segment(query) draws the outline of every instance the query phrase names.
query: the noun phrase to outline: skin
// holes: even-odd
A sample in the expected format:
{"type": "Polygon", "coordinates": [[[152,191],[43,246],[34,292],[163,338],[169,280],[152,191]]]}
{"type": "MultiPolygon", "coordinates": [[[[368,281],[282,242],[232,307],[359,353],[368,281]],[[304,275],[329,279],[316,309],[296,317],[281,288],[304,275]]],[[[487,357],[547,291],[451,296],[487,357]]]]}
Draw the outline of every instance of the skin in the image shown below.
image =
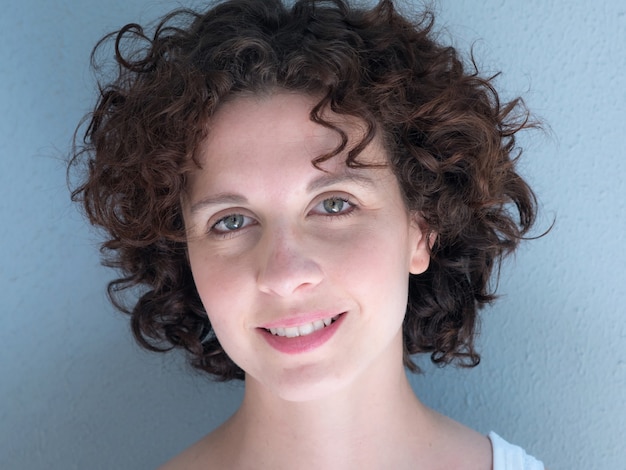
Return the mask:
{"type": "MultiPolygon", "coordinates": [[[[195,282],[218,339],[229,355],[247,374],[243,405],[227,422],[164,467],[168,469],[224,468],[251,469],[299,469],[374,469],[378,468],[491,469],[491,448],[487,438],[426,408],[414,395],[402,364],[402,323],[407,302],[409,273],[419,274],[427,269],[429,260],[426,232],[419,215],[407,212],[396,178],[386,165],[386,154],[378,136],[358,158],[362,163],[383,164],[383,168],[347,169],[344,152],[315,168],[310,160],[335,148],[339,142],[338,133],[309,121],[309,112],[317,100],[298,94],[278,92],[267,95],[238,97],[221,107],[210,123],[209,135],[199,150],[201,167],[190,176],[188,190],[182,202],[188,235],[188,255],[195,282]],[[342,314],[334,335],[319,347],[292,355],[277,350],[268,343],[263,325],[278,322],[299,322],[322,315],[334,316],[342,314]]],[[[351,146],[363,135],[358,120],[327,114],[349,134],[351,146]]]]}

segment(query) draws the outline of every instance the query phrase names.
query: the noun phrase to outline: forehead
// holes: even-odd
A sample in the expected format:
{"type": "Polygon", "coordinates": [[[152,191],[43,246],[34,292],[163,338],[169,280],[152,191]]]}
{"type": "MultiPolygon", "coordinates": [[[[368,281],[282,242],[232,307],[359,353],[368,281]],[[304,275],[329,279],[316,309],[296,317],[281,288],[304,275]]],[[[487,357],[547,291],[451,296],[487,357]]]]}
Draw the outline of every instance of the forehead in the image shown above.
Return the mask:
{"type": "Polygon", "coordinates": [[[207,137],[198,147],[196,158],[201,167],[189,172],[184,200],[186,205],[194,207],[201,201],[222,200],[224,195],[234,195],[257,201],[297,198],[341,182],[351,182],[359,184],[381,180],[380,186],[396,183],[387,166],[386,154],[377,135],[359,154],[356,160],[367,167],[351,168],[346,163],[349,150],[361,142],[366,134],[366,124],[355,118],[323,112],[321,118],[337,128],[333,129],[311,121],[311,110],[318,104],[318,99],[307,95],[282,92],[268,95],[238,97],[224,104],[213,116],[208,124],[207,137]],[[318,164],[313,164],[319,157],[334,153],[343,140],[338,129],[348,138],[346,148],[336,155],[318,164]]]}
{"type": "MultiPolygon", "coordinates": [[[[266,152],[270,152],[274,160],[289,159],[299,156],[306,157],[310,161],[334,151],[341,143],[341,134],[336,130],[317,123],[311,120],[311,111],[317,105],[319,98],[303,94],[280,91],[268,94],[238,96],[222,105],[208,123],[208,135],[198,149],[198,159],[202,166],[209,165],[216,171],[226,164],[231,167],[238,162],[242,165],[249,165],[260,160],[268,160],[266,152]]],[[[366,124],[361,120],[327,111],[320,114],[323,120],[343,131],[348,139],[346,151],[342,153],[344,158],[333,158],[319,166],[327,171],[336,171],[345,166],[345,157],[348,151],[361,141],[366,134],[366,124]]],[[[381,147],[374,152],[367,152],[358,160],[364,163],[386,163],[381,147]]]]}

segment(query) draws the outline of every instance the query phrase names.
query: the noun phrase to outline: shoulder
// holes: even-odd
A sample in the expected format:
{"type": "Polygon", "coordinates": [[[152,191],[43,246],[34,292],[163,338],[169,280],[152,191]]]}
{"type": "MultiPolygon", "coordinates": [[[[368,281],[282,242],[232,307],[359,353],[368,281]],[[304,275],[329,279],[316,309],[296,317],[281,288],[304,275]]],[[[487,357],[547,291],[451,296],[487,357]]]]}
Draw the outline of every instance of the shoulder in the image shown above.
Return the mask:
{"type": "Polygon", "coordinates": [[[157,470],[202,470],[223,469],[223,462],[221,453],[223,449],[220,442],[222,428],[218,428],[158,468],[157,470]]]}
{"type": "Polygon", "coordinates": [[[173,458],[169,461],[158,468],[157,470],[193,470],[203,468],[212,468],[206,466],[207,464],[204,457],[206,453],[203,441],[200,441],[173,458]]]}
{"type": "Polygon", "coordinates": [[[433,464],[426,468],[460,469],[483,470],[492,469],[492,449],[489,439],[484,435],[450,418],[430,410],[433,416],[435,424],[430,432],[431,440],[431,448],[438,464],[433,464]]]}
{"type": "Polygon", "coordinates": [[[545,470],[543,463],[528,454],[520,447],[509,443],[493,432],[490,432],[488,436],[492,446],[493,456],[493,470],[545,470]]]}

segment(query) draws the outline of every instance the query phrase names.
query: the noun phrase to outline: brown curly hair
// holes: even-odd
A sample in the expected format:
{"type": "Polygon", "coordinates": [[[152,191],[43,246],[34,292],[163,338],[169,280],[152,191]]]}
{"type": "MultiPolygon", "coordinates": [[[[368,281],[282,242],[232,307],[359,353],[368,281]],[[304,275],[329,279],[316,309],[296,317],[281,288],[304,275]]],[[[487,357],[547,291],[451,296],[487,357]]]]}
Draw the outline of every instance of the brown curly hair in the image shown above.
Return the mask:
{"type": "Polygon", "coordinates": [[[341,129],[321,119],[323,109],[360,118],[368,125],[367,135],[349,154],[347,164],[358,167],[357,155],[380,131],[409,210],[420,213],[434,237],[430,266],[424,274],[409,276],[409,299],[403,329],[406,367],[418,371],[410,355],[429,352],[434,363],[476,366],[480,358],[474,347],[479,309],[496,298],[489,280],[504,256],[514,250],[536,218],[536,198],[514,167],[520,152],[515,143],[515,133],[532,125],[521,99],[502,104],[490,78],[481,78],[473,60],[468,68],[454,48],[441,45],[433,37],[433,15],[429,11],[410,21],[396,10],[391,0],[383,0],[371,9],[354,8],[341,0],[300,0],[288,8],[279,0],[228,0],[202,13],[180,9],[161,19],[150,38],[138,24],[130,24],[102,39],[92,52],[92,64],[99,69],[97,57],[104,45],[114,41],[115,78],[100,86],[98,103],[76,131],[86,127],[82,144],[76,141],[68,171],[84,169],[71,197],[82,202],[91,223],[106,230],[108,237],[101,247],[105,264],[119,269],[121,276],[109,283],[108,292],[114,306],[130,315],[133,333],[141,346],[158,352],[180,347],[187,351],[192,365],[223,381],[245,376],[224,352],[214,334],[195,287],[187,258],[181,199],[189,172],[198,167],[195,151],[208,132],[206,124],[220,105],[238,93],[262,93],[278,88],[323,97],[311,113],[311,120],[338,131],[344,142],[335,151],[314,160],[314,165],[344,150],[348,138],[341,129]],[[123,293],[132,292],[130,306],[123,293]]]}

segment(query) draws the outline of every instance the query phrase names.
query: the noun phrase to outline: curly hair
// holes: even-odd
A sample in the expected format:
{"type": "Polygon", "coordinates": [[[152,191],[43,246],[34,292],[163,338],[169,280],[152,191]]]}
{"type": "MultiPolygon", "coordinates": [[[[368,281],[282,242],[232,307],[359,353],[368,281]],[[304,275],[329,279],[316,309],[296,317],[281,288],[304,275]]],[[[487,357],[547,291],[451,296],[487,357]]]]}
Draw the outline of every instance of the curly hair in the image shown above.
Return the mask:
{"type": "Polygon", "coordinates": [[[347,165],[358,166],[358,154],[380,131],[408,209],[420,213],[435,241],[430,249],[431,261],[426,273],[409,276],[409,298],[403,328],[405,366],[414,371],[419,370],[410,355],[429,352],[434,364],[478,365],[480,358],[474,347],[479,309],[496,298],[490,280],[504,256],[512,252],[536,220],[536,197],[514,167],[521,151],[516,145],[515,133],[533,125],[521,98],[501,104],[492,77],[482,78],[473,60],[468,67],[455,49],[441,44],[433,36],[434,15],[428,11],[411,20],[399,13],[391,0],[383,0],[370,9],[354,8],[342,0],[299,0],[290,8],[279,0],[230,0],[219,3],[203,14],[183,8],[163,17],[150,37],[138,24],[130,24],[102,39],[92,53],[92,66],[99,68],[97,57],[105,44],[114,41],[115,78],[99,85],[99,98],[93,112],[79,125],[68,171],[84,169],[71,197],[82,202],[90,223],[105,229],[108,236],[102,245],[103,263],[118,269],[122,276],[109,283],[108,294],[115,307],[130,315],[133,334],[141,345],[156,352],[183,347],[193,366],[221,380],[240,379],[245,375],[220,346],[196,291],[187,257],[181,198],[189,173],[198,167],[196,150],[209,131],[206,125],[220,105],[240,93],[260,93],[281,89],[322,97],[309,118],[340,133],[343,142],[335,151],[314,160],[315,165],[345,150],[348,137],[341,129],[321,118],[324,109],[364,120],[369,132],[348,154],[347,165]],[[77,136],[85,126],[84,137],[80,144],[77,136]]]}

